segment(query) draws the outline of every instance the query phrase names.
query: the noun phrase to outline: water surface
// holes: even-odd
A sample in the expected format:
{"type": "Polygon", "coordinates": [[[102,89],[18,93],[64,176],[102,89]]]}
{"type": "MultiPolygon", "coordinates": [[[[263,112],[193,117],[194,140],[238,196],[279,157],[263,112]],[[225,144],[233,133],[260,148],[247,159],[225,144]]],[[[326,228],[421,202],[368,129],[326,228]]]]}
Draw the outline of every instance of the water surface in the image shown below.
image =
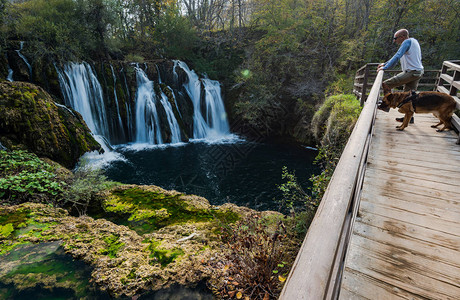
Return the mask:
{"type": "Polygon", "coordinates": [[[309,177],[319,169],[312,164],[317,151],[300,146],[267,144],[243,141],[213,144],[201,141],[184,144],[178,146],[160,147],[143,147],[139,145],[124,146],[117,149],[124,157],[126,161],[115,161],[107,168],[106,173],[109,179],[125,183],[135,184],[156,185],[169,190],[173,189],[183,193],[200,195],[208,199],[212,205],[220,205],[229,202],[259,210],[279,210],[278,203],[273,199],[281,199],[281,194],[276,186],[283,182],[281,178],[282,166],[287,166],[290,171],[294,171],[299,181],[306,191],[310,185],[309,177]]]}

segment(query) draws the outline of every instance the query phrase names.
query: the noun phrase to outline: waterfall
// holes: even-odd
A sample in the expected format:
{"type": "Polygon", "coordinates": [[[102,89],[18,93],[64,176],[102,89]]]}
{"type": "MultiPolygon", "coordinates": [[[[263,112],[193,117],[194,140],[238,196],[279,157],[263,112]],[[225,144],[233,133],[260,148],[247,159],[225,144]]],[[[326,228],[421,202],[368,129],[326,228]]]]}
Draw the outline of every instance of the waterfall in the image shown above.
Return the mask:
{"type": "Polygon", "coordinates": [[[230,134],[229,126],[225,109],[221,94],[220,82],[213,80],[207,79],[203,79],[203,83],[205,88],[205,97],[206,117],[206,121],[209,126],[213,130],[218,134],[230,134]]]}
{"type": "Polygon", "coordinates": [[[172,88],[168,86],[167,87],[170,91],[173,97],[175,105],[176,105],[177,111],[180,117],[181,119],[182,117],[182,115],[179,109],[179,108],[175,94],[172,88]]]}
{"type": "Polygon", "coordinates": [[[117,94],[116,89],[116,78],[113,67],[110,63],[110,66],[113,78],[114,90],[114,98],[116,106],[117,113],[118,119],[118,124],[119,128],[122,133],[124,132],[123,128],[122,119],[121,119],[119,107],[117,94]]]}
{"type": "Polygon", "coordinates": [[[108,139],[109,135],[108,123],[101,85],[97,79],[90,65],[84,62],[79,64],[75,63],[72,63],[65,65],[63,71],[56,68],[58,75],[61,88],[66,104],[80,113],[93,134],[102,136],[108,139]]]}
{"type": "Polygon", "coordinates": [[[6,79],[7,80],[11,82],[13,82],[13,71],[9,66],[8,64],[8,75],[6,79]]]}
{"type": "Polygon", "coordinates": [[[159,119],[155,103],[157,100],[154,91],[153,81],[150,81],[144,71],[140,68],[136,66],[136,76],[138,85],[136,95],[136,105],[135,109],[136,113],[136,142],[138,143],[163,144],[161,133],[159,119]]]}
{"type": "Polygon", "coordinates": [[[175,61],[174,70],[175,77],[177,75],[175,72],[176,63],[185,71],[188,77],[188,82],[183,85],[186,90],[193,103],[194,109],[194,124],[193,137],[196,139],[214,137],[229,134],[229,126],[221,94],[220,82],[204,78],[206,79],[202,79],[205,91],[204,101],[205,99],[204,116],[203,116],[201,104],[201,82],[198,76],[194,71],[189,69],[185,63],[180,61],[175,61]]]}
{"type": "Polygon", "coordinates": [[[163,106],[165,110],[167,117],[168,123],[170,127],[171,133],[171,143],[177,143],[181,142],[181,138],[180,129],[179,125],[175,117],[171,104],[168,100],[167,96],[162,92],[161,95],[161,103],[163,106]]]}
{"type": "Polygon", "coordinates": [[[15,81],[13,79],[13,71],[10,67],[8,60],[8,55],[5,53],[6,60],[7,64],[8,76],[7,74],[6,80],[11,82],[15,81]]]}
{"type": "Polygon", "coordinates": [[[32,68],[31,66],[25,57],[20,51],[23,49],[24,41],[21,41],[20,44],[20,48],[19,50],[15,50],[18,54],[23,60],[27,66],[28,68],[29,74],[29,78],[31,81],[32,77],[32,68]]]}
{"type": "Polygon", "coordinates": [[[193,132],[193,136],[195,139],[206,138],[210,130],[210,129],[203,116],[201,112],[201,83],[198,76],[194,71],[189,69],[187,65],[183,61],[178,61],[178,65],[185,71],[188,77],[188,82],[184,83],[184,87],[192,101],[194,108],[194,113],[193,117],[194,123],[193,132]]]}

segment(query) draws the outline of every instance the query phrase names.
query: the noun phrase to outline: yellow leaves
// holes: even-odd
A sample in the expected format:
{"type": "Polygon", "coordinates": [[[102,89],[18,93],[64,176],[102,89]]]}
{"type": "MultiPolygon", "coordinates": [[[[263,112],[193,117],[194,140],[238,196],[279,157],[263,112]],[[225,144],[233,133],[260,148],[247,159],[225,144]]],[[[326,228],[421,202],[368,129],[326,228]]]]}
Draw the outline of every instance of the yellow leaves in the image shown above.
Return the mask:
{"type": "Polygon", "coordinates": [[[278,280],[282,283],[286,281],[286,278],[280,275],[278,276],[278,280]]]}
{"type": "Polygon", "coordinates": [[[241,294],[243,293],[239,292],[236,294],[236,298],[239,299],[241,299],[243,295],[241,294]]]}

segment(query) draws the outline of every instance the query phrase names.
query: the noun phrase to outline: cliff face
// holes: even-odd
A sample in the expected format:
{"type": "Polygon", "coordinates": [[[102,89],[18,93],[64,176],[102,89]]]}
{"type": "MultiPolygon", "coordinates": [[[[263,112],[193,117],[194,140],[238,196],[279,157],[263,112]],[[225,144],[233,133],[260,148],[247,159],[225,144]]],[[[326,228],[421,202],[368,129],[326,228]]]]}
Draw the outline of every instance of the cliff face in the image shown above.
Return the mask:
{"type": "Polygon", "coordinates": [[[88,128],[80,115],[74,111],[56,104],[48,93],[38,86],[24,82],[5,82],[0,82],[0,143],[10,149],[24,149],[35,153],[40,156],[47,157],[69,168],[73,168],[81,155],[88,151],[99,150],[100,146],[92,137],[88,128]]]}

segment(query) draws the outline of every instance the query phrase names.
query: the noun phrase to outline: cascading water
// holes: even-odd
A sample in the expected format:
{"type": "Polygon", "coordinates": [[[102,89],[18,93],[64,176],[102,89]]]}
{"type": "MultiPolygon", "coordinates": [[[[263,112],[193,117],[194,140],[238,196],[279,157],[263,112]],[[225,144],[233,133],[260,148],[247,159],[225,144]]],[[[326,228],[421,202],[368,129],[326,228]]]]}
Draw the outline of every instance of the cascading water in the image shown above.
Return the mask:
{"type": "Polygon", "coordinates": [[[63,72],[56,67],[60,84],[64,99],[67,105],[80,113],[91,131],[95,140],[99,143],[104,150],[103,156],[96,152],[87,153],[84,157],[91,162],[91,167],[100,168],[112,161],[121,160],[126,160],[118,153],[114,152],[108,140],[109,134],[108,120],[101,86],[90,65],[86,63],[76,64],[78,63],[71,63],[64,66],[63,72]]]}
{"type": "Polygon", "coordinates": [[[136,143],[163,144],[160,127],[159,119],[155,103],[157,101],[154,91],[153,81],[150,81],[144,71],[140,68],[136,67],[137,88],[136,97],[136,143]]]}
{"type": "Polygon", "coordinates": [[[206,138],[210,132],[210,128],[203,117],[201,110],[201,83],[198,76],[194,71],[189,69],[187,65],[183,61],[178,61],[177,64],[179,66],[185,71],[188,77],[188,82],[184,83],[184,87],[192,101],[194,108],[194,113],[193,118],[194,122],[193,133],[193,138],[198,139],[206,138]]]}
{"type": "Polygon", "coordinates": [[[170,128],[171,132],[171,143],[177,143],[181,142],[181,138],[180,129],[179,125],[175,117],[171,104],[168,100],[167,96],[162,92],[161,95],[161,103],[163,106],[165,110],[170,128]]]}
{"type": "Polygon", "coordinates": [[[201,108],[201,81],[195,72],[189,69],[185,63],[180,61],[174,61],[174,73],[176,77],[175,66],[180,66],[186,73],[188,77],[188,82],[184,84],[186,90],[194,105],[194,127],[193,136],[195,139],[208,138],[214,138],[220,136],[229,134],[229,126],[221,94],[220,85],[218,81],[207,79],[202,79],[205,90],[205,108],[204,117],[201,108]]]}
{"type": "Polygon", "coordinates": [[[20,44],[20,48],[19,50],[15,50],[18,54],[23,60],[26,65],[27,65],[29,73],[29,77],[31,80],[32,76],[32,68],[31,66],[25,57],[20,51],[22,51],[24,43],[24,41],[21,41],[20,44]]]}
{"type": "Polygon", "coordinates": [[[179,108],[176,97],[174,91],[171,87],[167,86],[167,87],[170,91],[173,97],[174,101],[175,104],[180,117],[181,119],[182,117],[182,115],[179,109],[177,108],[179,108]]]}
{"type": "Polygon", "coordinates": [[[205,97],[206,117],[206,121],[209,126],[213,130],[218,134],[229,134],[229,126],[225,109],[221,94],[220,82],[213,80],[207,79],[203,79],[203,83],[205,88],[205,97]]]}
{"type": "Polygon", "coordinates": [[[13,71],[10,67],[9,63],[8,62],[8,55],[6,54],[5,53],[7,65],[8,74],[6,78],[6,80],[11,82],[15,81],[13,79],[13,71]]]}
{"type": "Polygon", "coordinates": [[[78,63],[72,63],[65,65],[63,71],[62,71],[57,68],[56,67],[61,88],[66,104],[80,113],[93,134],[102,136],[108,139],[109,135],[109,131],[108,120],[101,86],[94,73],[90,65],[86,63],[76,64],[78,63]]]}

